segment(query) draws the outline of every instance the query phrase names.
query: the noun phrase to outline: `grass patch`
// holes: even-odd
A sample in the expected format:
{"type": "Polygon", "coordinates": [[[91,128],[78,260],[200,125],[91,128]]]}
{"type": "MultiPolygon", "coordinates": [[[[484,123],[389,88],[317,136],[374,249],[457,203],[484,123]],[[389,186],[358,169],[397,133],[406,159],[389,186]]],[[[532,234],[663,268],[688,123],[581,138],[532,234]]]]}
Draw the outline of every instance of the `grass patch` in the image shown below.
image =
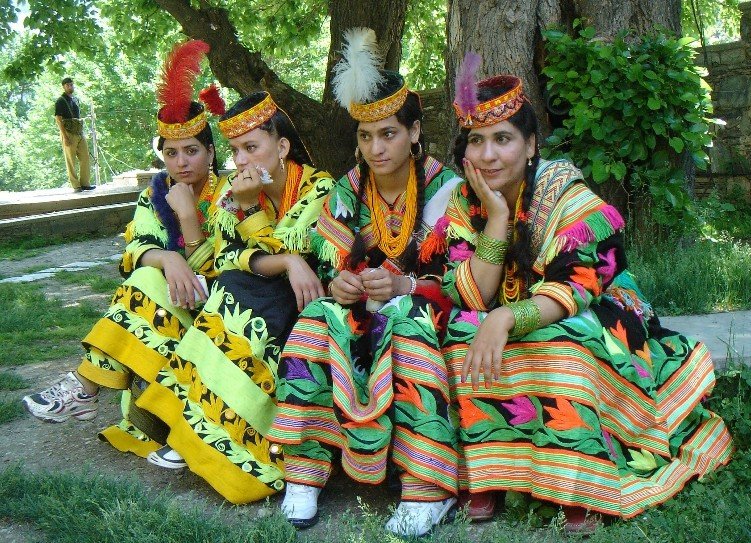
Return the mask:
{"type": "Polygon", "coordinates": [[[667,241],[658,243],[636,242],[628,250],[629,268],[634,274],[638,284],[659,315],[685,315],[747,309],[751,308],[751,273],[751,243],[728,240],[718,241],[702,240],[697,242],[684,243],[667,241]]]}
{"type": "Polygon", "coordinates": [[[86,285],[95,293],[112,293],[119,287],[122,282],[122,278],[117,278],[104,275],[95,271],[102,266],[98,266],[84,272],[63,271],[56,274],[55,279],[65,284],[86,285]]]}
{"type": "Polygon", "coordinates": [[[90,304],[84,303],[74,306],[64,307],[61,301],[46,298],[40,286],[32,284],[0,284],[0,343],[4,347],[0,351],[0,366],[11,366],[57,359],[72,355],[81,351],[79,341],[101,315],[101,311],[90,304]]]}

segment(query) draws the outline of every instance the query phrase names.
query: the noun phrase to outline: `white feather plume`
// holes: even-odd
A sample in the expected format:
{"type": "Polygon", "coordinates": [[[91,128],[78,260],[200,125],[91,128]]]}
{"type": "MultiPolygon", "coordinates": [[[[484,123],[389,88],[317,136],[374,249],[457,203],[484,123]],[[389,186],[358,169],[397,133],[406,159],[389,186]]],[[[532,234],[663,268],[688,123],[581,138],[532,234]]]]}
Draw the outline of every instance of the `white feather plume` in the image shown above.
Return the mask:
{"type": "Polygon", "coordinates": [[[355,103],[361,104],[373,101],[379,88],[384,82],[384,78],[379,70],[383,62],[379,51],[375,33],[371,28],[351,28],[344,32],[343,39],[342,59],[334,67],[333,88],[335,97],[341,106],[349,110],[350,104],[355,103]]]}

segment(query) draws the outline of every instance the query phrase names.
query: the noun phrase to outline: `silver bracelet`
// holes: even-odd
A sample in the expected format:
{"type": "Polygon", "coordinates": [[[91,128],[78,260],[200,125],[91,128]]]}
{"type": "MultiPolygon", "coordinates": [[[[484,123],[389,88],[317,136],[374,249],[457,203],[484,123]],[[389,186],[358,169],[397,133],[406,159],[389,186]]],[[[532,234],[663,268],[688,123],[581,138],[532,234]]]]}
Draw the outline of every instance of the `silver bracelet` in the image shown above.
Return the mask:
{"type": "Polygon", "coordinates": [[[411,285],[408,294],[412,296],[415,292],[417,284],[417,279],[412,275],[408,275],[407,277],[410,281],[411,285]]]}

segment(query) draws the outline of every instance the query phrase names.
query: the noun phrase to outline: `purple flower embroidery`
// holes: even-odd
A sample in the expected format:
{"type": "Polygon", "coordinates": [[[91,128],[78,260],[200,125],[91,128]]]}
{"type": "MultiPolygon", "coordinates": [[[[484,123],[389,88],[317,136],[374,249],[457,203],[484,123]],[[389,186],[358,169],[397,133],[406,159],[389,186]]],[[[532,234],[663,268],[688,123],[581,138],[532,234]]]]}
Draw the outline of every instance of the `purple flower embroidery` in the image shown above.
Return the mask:
{"type": "Polygon", "coordinates": [[[305,361],[299,358],[293,357],[286,358],[287,371],[285,376],[287,380],[302,379],[318,383],[309,370],[305,361]]]}
{"type": "Polygon", "coordinates": [[[458,244],[459,245],[449,247],[449,261],[461,261],[469,259],[473,255],[474,251],[470,249],[468,244],[465,240],[458,244]]]}
{"type": "Polygon", "coordinates": [[[602,277],[602,281],[604,285],[610,282],[614,276],[617,269],[617,265],[615,257],[616,248],[612,248],[604,255],[598,253],[598,257],[606,263],[596,268],[598,272],[602,277]]]}
{"type": "Polygon", "coordinates": [[[529,422],[537,417],[537,412],[534,406],[528,397],[524,396],[518,396],[513,398],[511,402],[501,404],[515,416],[509,421],[510,424],[515,426],[529,422]]]}
{"type": "Polygon", "coordinates": [[[370,331],[371,337],[374,338],[380,339],[384,332],[388,317],[384,315],[379,312],[374,312],[372,316],[370,331]]]}
{"type": "Polygon", "coordinates": [[[457,321],[462,322],[466,322],[474,325],[479,327],[480,325],[477,312],[475,311],[460,311],[458,318],[457,316],[457,321]]]}
{"type": "Polygon", "coordinates": [[[603,436],[611,455],[614,459],[619,457],[613,445],[611,435],[605,430],[603,430],[603,436]]]}
{"type": "Polygon", "coordinates": [[[636,361],[636,357],[632,355],[631,362],[634,367],[636,370],[638,375],[643,378],[651,376],[650,375],[650,374],[648,370],[647,370],[640,364],[636,361]]]}

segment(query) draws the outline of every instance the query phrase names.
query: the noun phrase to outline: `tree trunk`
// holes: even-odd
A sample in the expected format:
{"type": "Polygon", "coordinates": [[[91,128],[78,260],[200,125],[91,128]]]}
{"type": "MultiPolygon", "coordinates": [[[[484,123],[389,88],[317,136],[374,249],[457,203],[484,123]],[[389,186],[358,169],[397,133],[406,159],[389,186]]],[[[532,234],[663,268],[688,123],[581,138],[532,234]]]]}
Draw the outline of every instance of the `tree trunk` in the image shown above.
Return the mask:
{"type": "Polygon", "coordinates": [[[354,125],[346,112],[334,102],[330,87],[330,68],[338,59],[338,52],[341,48],[341,37],[344,29],[354,26],[370,27],[376,31],[388,68],[398,69],[401,52],[401,40],[406,12],[406,0],[329,0],[332,42],[328,62],[327,80],[322,103],[314,100],[285,83],[263,60],[259,52],[251,51],[241,43],[226,10],[212,6],[205,0],[199,0],[198,7],[190,0],[155,0],[157,4],[175,18],[187,36],[207,42],[212,47],[208,57],[212,71],[221,85],[234,89],[242,95],[258,90],[267,90],[293,120],[316,164],[336,176],[342,174],[354,164],[354,125]]]}
{"type": "MultiPolygon", "coordinates": [[[[446,88],[449,102],[453,100],[456,70],[467,51],[479,52],[483,58],[482,77],[503,73],[509,73],[519,76],[523,82],[525,93],[535,108],[540,122],[540,137],[545,138],[550,133],[550,124],[543,97],[545,81],[539,75],[544,64],[544,54],[541,32],[552,26],[564,27],[571,31],[574,19],[583,19],[585,24],[594,26],[600,38],[609,39],[622,30],[629,29],[640,35],[658,28],[665,28],[680,33],[680,0],[667,0],[660,2],[647,0],[448,0],[446,71],[447,75],[446,88]]],[[[602,193],[623,212],[627,212],[633,203],[621,184],[602,187],[602,193]]],[[[458,126],[454,122],[451,142],[458,132],[458,126]]],[[[445,147],[450,157],[451,141],[445,147]]]]}

